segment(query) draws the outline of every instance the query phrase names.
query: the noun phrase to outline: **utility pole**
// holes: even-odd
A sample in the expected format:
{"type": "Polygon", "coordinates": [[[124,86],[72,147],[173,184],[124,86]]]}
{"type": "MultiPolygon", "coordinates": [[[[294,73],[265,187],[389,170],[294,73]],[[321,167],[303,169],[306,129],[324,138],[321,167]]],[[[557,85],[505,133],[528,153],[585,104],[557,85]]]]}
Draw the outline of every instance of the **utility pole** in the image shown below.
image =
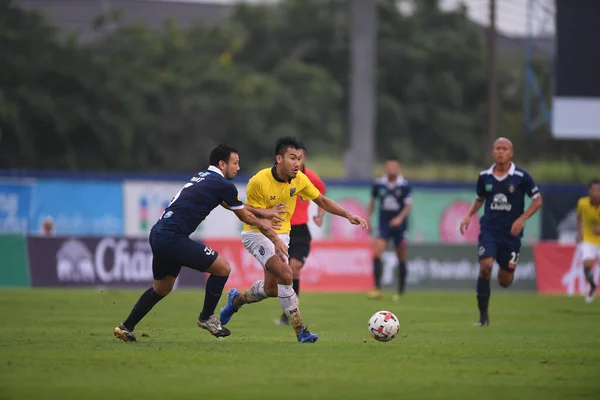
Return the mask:
{"type": "Polygon", "coordinates": [[[349,136],[349,144],[345,162],[345,177],[360,178],[371,178],[375,136],[375,82],[374,78],[376,38],[376,1],[364,0],[350,0],[350,46],[351,50],[350,63],[350,88],[348,126],[349,136]]]}
{"type": "Polygon", "coordinates": [[[489,22],[490,24],[488,34],[488,142],[486,146],[486,154],[489,154],[490,149],[497,137],[497,79],[496,56],[496,0],[489,0],[489,22]]]}

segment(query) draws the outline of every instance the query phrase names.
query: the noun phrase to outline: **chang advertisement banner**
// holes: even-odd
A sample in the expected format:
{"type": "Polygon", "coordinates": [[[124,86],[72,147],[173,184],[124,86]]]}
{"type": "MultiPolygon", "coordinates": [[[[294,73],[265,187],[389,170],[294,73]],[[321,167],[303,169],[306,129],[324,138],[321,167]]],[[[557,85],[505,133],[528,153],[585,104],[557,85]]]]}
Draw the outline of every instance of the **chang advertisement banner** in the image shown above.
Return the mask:
{"type": "MultiPolygon", "coordinates": [[[[27,242],[31,283],[33,287],[148,287],[153,283],[152,262],[152,253],[148,240],[119,237],[28,237],[27,242]]],[[[205,281],[203,273],[183,268],[176,286],[186,286],[196,287],[203,286],[205,281]]]]}

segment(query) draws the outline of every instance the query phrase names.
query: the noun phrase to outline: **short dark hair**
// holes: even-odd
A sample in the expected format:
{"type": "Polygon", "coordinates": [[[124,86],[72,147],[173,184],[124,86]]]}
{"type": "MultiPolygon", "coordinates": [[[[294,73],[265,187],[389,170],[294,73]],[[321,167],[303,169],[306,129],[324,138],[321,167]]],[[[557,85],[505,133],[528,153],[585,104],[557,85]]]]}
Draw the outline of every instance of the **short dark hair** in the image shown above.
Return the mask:
{"type": "Polygon", "coordinates": [[[385,162],[392,161],[400,163],[400,162],[399,158],[392,155],[389,156],[385,158],[385,162]]]}
{"type": "Polygon", "coordinates": [[[600,179],[592,179],[589,183],[588,188],[591,188],[592,186],[597,184],[600,185],[600,179]]]}
{"type": "Polygon", "coordinates": [[[234,153],[239,154],[237,149],[232,146],[224,144],[220,144],[213,148],[210,153],[209,158],[209,165],[217,166],[218,168],[219,161],[223,161],[228,164],[231,154],[234,153]]]}
{"type": "Polygon", "coordinates": [[[304,143],[294,137],[287,136],[278,139],[276,143],[275,150],[275,156],[279,155],[283,156],[288,148],[293,148],[297,150],[301,150],[306,151],[304,143]]]}

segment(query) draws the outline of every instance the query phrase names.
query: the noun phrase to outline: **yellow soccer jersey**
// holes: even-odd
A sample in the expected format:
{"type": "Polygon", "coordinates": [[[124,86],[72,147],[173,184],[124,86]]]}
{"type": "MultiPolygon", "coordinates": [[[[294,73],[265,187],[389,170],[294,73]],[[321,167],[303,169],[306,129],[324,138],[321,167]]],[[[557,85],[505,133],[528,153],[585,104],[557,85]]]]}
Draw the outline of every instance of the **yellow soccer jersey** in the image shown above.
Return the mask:
{"type": "Polygon", "coordinates": [[[600,226],[600,206],[593,206],[590,201],[590,197],[583,197],[578,201],[577,210],[578,217],[580,216],[583,228],[583,235],[582,240],[587,243],[598,245],[600,245],[600,235],[594,234],[593,230],[595,226],[600,226]]]}
{"type": "MultiPolygon", "coordinates": [[[[299,171],[296,177],[288,182],[283,181],[276,177],[276,167],[262,169],[250,179],[246,189],[246,203],[253,207],[265,209],[270,208],[280,203],[285,204],[288,213],[281,216],[286,220],[276,232],[286,234],[290,232],[291,228],[290,221],[295,209],[296,203],[296,196],[300,196],[305,200],[315,200],[320,194],[319,190],[315,187],[304,173],[299,171]]],[[[245,223],[242,231],[259,231],[258,229],[245,223]]]]}

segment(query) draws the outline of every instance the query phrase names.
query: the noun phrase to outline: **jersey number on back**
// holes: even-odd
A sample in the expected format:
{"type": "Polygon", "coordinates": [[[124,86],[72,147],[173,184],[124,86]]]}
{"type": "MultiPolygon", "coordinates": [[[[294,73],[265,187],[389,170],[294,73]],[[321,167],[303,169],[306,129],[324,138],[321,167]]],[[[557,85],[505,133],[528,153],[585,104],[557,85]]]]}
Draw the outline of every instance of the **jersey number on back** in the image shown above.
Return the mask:
{"type": "MultiPolygon", "coordinates": [[[[192,183],[186,183],[176,194],[172,199],[166,208],[170,207],[179,197],[184,189],[185,189],[192,186],[194,184],[192,183]]],[[[165,215],[164,211],[163,214],[162,213],[161,218],[165,215]]]]}

